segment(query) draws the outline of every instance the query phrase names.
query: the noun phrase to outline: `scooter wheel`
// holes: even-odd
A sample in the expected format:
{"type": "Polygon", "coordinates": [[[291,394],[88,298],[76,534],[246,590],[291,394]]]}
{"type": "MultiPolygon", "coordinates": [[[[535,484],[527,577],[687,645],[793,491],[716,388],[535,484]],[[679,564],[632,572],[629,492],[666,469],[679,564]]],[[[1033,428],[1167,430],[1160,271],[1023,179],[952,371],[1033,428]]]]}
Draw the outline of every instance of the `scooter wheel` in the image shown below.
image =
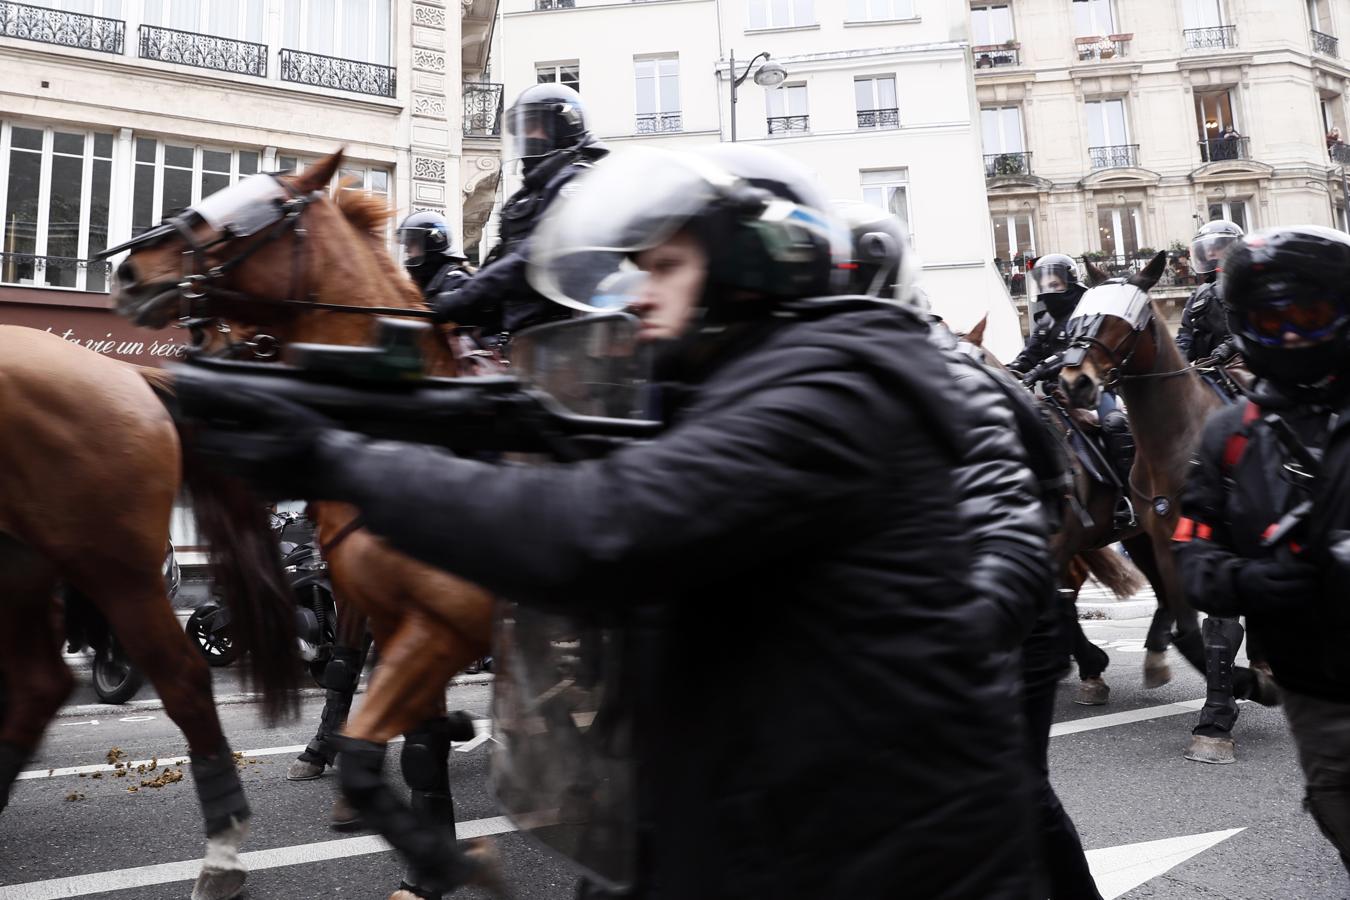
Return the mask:
{"type": "Polygon", "coordinates": [[[97,695],[104,703],[121,705],[131,699],[138,692],[144,681],[143,674],[120,653],[114,649],[109,651],[98,651],[95,656],[92,671],[92,682],[97,695]]]}
{"type": "Polygon", "coordinates": [[[185,632],[202,654],[211,667],[227,667],[238,658],[239,652],[227,629],[217,632],[210,631],[204,616],[211,610],[197,609],[189,618],[185,624],[185,632]]]}

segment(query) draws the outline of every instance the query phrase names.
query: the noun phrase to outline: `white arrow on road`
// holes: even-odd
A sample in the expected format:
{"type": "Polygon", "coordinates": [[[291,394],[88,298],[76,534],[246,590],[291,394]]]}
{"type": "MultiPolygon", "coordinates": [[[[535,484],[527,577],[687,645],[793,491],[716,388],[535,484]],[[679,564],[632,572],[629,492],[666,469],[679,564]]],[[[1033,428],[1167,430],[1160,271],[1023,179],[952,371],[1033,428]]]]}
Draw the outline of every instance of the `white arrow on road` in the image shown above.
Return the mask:
{"type": "Polygon", "coordinates": [[[1161,875],[1178,865],[1245,830],[1240,828],[1176,837],[1087,851],[1086,856],[1098,888],[1105,900],[1112,900],[1161,875]]]}

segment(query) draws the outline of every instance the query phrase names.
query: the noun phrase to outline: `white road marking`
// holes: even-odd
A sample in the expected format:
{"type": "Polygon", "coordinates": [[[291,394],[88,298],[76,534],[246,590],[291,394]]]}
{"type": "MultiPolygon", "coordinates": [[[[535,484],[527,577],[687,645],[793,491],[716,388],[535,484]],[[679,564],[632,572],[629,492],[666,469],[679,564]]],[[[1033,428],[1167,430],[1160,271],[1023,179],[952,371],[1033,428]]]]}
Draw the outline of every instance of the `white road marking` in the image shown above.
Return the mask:
{"type": "Polygon", "coordinates": [[[477,732],[474,738],[469,741],[454,746],[455,752],[468,753],[489,740],[491,736],[489,730],[482,730],[477,732]]]}
{"type": "Polygon", "coordinates": [[[1053,724],[1049,736],[1054,737],[1085,732],[1110,727],[1178,715],[1196,711],[1203,707],[1204,703],[1202,699],[1165,704],[1117,713],[1095,716],[1053,724]]]}
{"type": "Polygon", "coordinates": [[[1185,861],[1241,832],[1244,828],[1226,830],[1171,838],[1086,851],[1086,856],[1098,889],[1105,900],[1113,900],[1159,876],[1185,861]]]}
{"type": "MultiPolygon", "coordinates": [[[[107,871],[0,887],[0,900],[56,900],[177,882],[195,880],[202,862],[194,859],[184,861],[107,871]]],[[[392,849],[381,837],[363,836],[241,853],[239,858],[253,871],[387,852],[392,849]]],[[[458,823],[456,829],[457,839],[482,837],[510,832],[515,828],[505,817],[498,816],[458,823]]]]}

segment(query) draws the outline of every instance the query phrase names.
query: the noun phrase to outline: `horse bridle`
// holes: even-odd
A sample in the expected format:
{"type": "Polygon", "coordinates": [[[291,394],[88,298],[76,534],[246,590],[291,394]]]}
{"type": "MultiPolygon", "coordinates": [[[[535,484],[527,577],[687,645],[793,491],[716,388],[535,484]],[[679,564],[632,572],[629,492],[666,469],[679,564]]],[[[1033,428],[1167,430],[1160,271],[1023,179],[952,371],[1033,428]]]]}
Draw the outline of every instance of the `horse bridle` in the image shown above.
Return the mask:
{"type": "Polygon", "coordinates": [[[1148,304],[1142,323],[1135,327],[1133,322],[1130,332],[1112,348],[1096,336],[1106,315],[1100,314],[1093,316],[1080,329],[1076,329],[1062,361],[1065,368],[1081,365],[1086,358],[1087,352],[1094,347],[1100,348],[1107,358],[1110,365],[1103,377],[1103,388],[1112,389],[1135,376],[1124,375],[1122,371],[1129,366],[1139,348],[1141,336],[1153,326],[1154,316],[1152,305],[1148,304]]]}

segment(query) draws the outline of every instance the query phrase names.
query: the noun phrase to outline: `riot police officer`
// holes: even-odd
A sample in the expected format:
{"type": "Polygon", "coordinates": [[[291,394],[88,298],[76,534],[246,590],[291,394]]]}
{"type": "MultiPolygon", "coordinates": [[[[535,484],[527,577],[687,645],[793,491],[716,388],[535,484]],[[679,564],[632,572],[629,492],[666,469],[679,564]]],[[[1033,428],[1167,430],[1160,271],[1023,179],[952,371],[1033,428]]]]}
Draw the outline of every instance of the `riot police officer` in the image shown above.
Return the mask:
{"type": "Polygon", "coordinates": [[[1203,626],[1211,680],[1197,750],[1209,753],[1208,763],[1233,761],[1232,727],[1239,713],[1234,699],[1261,689],[1259,674],[1240,683],[1232,663],[1244,633],[1237,617],[1245,616],[1252,636],[1260,638],[1284,699],[1287,716],[1307,782],[1307,808],[1350,866],[1350,686],[1350,666],[1344,649],[1350,637],[1350,618],[1344,610],[1344,575],[1339,560],[1348,497],[1343,468],[1330,463],[1324,476],[1321,458],[1343,417],[1350,387],[1350,236],[1318,225],[1263,230],[1238,239],[1228,252],[1219,283],[1235,345],[1258,380],[1248,401],[1217,412],[1207,423],[1182,503],[1182,515],[1174,540],[1187,599],[1210,616],[1203,626]]]}
{"type": "Polygon", "coordinates": [[[1086,289],[1079,281],[1075,261],[1065,254],[1053,253],[1038,258],[1031,272],[1037,299],[1043,306],[1043,310],[1038,314],[1022,351],[1008,367],[1018,373],[1026,373],[1066,349],[1068,342],[1065,333],[1065,326],[1086,289]]]}
{"type": "Polygon", "coordinates": [[[525,177],[520,188],[505,203],[500,214],[500,240],[472,280],[446,288],[430,301],[438,321],[480,327],[484,333],[511,332],[568,315],[566,309],[550,301],[531,286],[525,276],[530,255],[529,239],[546,211],[574,179],[609,152],[587,129],[584,106],[577,92],[563,84],[545,83],[524,90],[504,116],[508,137],[507,160],[519,160],[525,177]]]}
{"type": "Polygon", "coordinates": [[[428,211],[414,213],[405,218],[397,230],[397,238],[400,246],[403,266],[428,300],[463,286],[472,276],[467,267],[467,259],[455,241],[448,223],[440,214],[428,211]]]}
{"type": "Polygon", "coordinates": [[[1203,283],[1193,292],[1184,309],[1176,343],[1188,362],[1209,358],[1226,359],[1235,352],[1229,337],[1226,310],[1217,291],[1218,268],[1228,247],[1244,235],[1243,229],[1231,221],[1216,220],[1207,223],[1198,230],[1191,243],[1191,266],[1193,271],[1203,279],[1203,283]]]}

